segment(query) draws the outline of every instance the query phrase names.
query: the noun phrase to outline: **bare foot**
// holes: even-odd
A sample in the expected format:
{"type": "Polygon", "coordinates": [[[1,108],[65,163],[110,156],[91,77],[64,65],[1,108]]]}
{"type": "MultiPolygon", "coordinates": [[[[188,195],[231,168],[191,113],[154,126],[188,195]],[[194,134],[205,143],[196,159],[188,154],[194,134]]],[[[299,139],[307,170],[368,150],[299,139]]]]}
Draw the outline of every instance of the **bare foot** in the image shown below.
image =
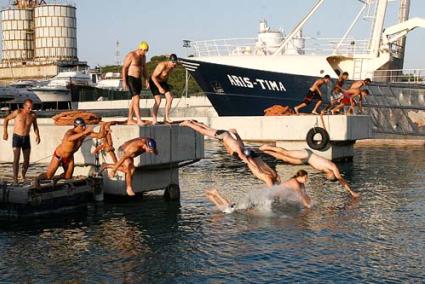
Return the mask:
{"type": "Polygon", "coordinates": [[[152,121],[152,125],[156,125],[158,123],[157,120],[158,119],[153,119],[152,121]]]}
{"type": "Polygon", "coordinates": [[[186,120],[182,122],[178,125],[183,126],[187,126],[191,123],[187,120],[186,120]]]}
{"type": "Polygon", "coordinates": [[[131,119],[132,120],[127,120],[127,124],[130,125],[136,125],[137,123],[135,120],[131,119]]]}
{"type": "Polygon", "coordinates": [[[164,119],[164,121],[163,122],[168,124],[172,124],[174,122],[172,120],[168,119],[164,119]]]}
{"type": "Polygon", "coordinates": [[[111,179],[115,177],[116,176],[116,172],[112,170],[110,171],[108,171],[108,175],[111,179]]]}
{"type": "Polygon", "coordinates": [[[135,196],[135,194],[133,190],[131,189],[133,188],[127,188],[127,190],[126,191],[128,196],[135,196]]]}
{"type": "Polygon", "coordinates": [[[316,115],[320,114],[318,112],[314,111],[312,111],[312,114],[316,115]]]}
{"type": "Polygon", "coordinates": [[[137,122],[137,125],[141,126],[145,126],[147,124],[141,120],[137,122]]]}

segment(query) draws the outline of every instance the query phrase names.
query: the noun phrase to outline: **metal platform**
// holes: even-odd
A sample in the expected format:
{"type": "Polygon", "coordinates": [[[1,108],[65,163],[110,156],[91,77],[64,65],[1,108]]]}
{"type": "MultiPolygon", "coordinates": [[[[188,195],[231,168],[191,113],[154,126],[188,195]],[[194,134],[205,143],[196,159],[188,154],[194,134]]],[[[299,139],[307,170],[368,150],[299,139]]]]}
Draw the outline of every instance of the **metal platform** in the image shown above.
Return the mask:
{"type": "Polygon", "coordinates": [[[33,184],[29,183],[23,183],[16,185],[8,183],[4,183],[0,185],[0,217],[12,217],[33,216],[56,212],[60,212],[69,210],[79,208],[97,200],[103,200],[103,193],[101,187],[102,178],[90,178],[80,177],[69,180],[62,180],[57,183],[49,181],[40,184],[40,188],[35,188],[33,184]]]}

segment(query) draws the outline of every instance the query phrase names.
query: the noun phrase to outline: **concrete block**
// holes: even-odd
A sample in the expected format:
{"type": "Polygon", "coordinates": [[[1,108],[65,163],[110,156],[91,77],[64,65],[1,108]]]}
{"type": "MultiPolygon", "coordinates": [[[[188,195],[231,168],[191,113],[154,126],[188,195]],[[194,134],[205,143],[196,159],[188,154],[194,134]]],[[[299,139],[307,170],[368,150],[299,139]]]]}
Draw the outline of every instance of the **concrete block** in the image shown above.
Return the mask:
{"type": "MultiPolygon", "coordinates": [[[[201,135],[188,128],[175,125],[170,126],[164,125],[148,126],[142,127],[130,125],[112,126],[112,133],[115,149],[128,140],[139,137],[150,137],[156,139],[159,155],[143,154],[135,159],[135,167],[157,166],[180,163],[181,162],[204,158],[204,140],[201,135]]],[[[39,126],[40,130],[41,142],[38,146],[35,144],[33,132],[31,132],[32,153],[31,154],[31,163],[49,163],[52,155],[55,149],[62,139],[65,132],[72,127],[68,126],[57,126],[50,124],[45,124],[41,123],[39,126]]],[[[86,139],[81,148],[74,156],[76,164],[95,164],[95,158],[91,153],[95,146],[95,140],[91,139],[86,139]]],[[[0,162],[13,162],[12,142],[13,126],[8,126],[9,137],[8,141],[0,140],[0,162]]]]}

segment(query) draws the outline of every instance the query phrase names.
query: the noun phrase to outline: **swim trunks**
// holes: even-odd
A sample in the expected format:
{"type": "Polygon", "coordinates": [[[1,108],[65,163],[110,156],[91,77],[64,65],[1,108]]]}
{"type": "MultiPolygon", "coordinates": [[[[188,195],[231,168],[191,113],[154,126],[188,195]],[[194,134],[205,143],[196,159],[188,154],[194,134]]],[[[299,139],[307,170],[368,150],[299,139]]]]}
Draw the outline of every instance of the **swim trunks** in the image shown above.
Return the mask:
{"type": "Polygon", "coordinates": [[[60,161],[60,165],[62,165],[64,167],[68,167],[69,164],[72,160],[72,156],[67,158],[60,156],[56,151],[56,149],[53,154],[54,157],[60,161]]]}
{"type": "Polygon", "coordinates": [[[30,149],[31,147],[30,140],[30,136],[22,136],[14,133],[13,135],[12,142],[12,147],[15,148],[20,148],[23,150],[30,149]]]}
{"type": "Polygon", "coordinates": [[[352,95],[350,93],[346,92],[345,91],[343,99],[340,101],[345,105],[351,105],[351,100],[350,100],[352,95]]]}
{"type": "Polygon", "coordinates": [[[164,89],[165,93],[160,93],[159,89],[158,88],[154,82],[153,83],[152,76],[149,80],[149,86],[151,91],[154,97],[155,96],[159,95],[163,95],[168,92],[169,92],[171,88],[170,87],[167,83],[168,82],[159,82],[160,86],[164,89]]]}
{"type": "Polygon", "coordinates": [[[214,137],[219,140],[222,141],[227,133],[229,132],[225,130],[216,130],[214,137]]]}
{"type": "Polygon", "coordinates": [[[306,105],[309,105],[313,99],[314,100],[322,101],[322,98],[318,92],[309,90],[306,96],[303,101],[306,105]]]}
{"type": "Polygon", "coordinates": [[[131,76],[127,76],[126,79],[126,83],[130,92],[132,96],[135,96],[140,95],[142,88],[142,83],[140,78],[138,78],[131,76]]]}
{"type": "Polygon", "coordinates": [[[338,93],[333,92],[330,96],[331,98],[331,102],[337,101],[344,97],[344,94],[341,92],[336,92],[338,93]]]}

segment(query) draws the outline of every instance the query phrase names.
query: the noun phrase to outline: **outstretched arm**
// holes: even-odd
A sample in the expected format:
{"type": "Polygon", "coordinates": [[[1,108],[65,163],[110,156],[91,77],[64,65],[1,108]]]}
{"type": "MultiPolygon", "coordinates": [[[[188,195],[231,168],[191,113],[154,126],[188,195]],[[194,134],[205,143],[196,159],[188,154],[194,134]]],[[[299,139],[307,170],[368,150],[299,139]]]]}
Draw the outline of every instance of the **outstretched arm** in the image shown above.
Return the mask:
{"type": "Polygon", "coordinates": [[[345,190],[349,193],[350,193],[353,198],[356,198],[360,196],[359,194],[353,191],[352,190],[349,185],[346,181],[341,175],[336,165],[334,165],[333,172],[338,181],[345,190]]]}
{"type": "Polygon", "coordinates": [[[40,142],[40,137],[39,130],[37,122],[37,118],[35,114],[34,113],[34,117],[33,126],[36,137],[36,143],[39,144],[40,142]]]}

